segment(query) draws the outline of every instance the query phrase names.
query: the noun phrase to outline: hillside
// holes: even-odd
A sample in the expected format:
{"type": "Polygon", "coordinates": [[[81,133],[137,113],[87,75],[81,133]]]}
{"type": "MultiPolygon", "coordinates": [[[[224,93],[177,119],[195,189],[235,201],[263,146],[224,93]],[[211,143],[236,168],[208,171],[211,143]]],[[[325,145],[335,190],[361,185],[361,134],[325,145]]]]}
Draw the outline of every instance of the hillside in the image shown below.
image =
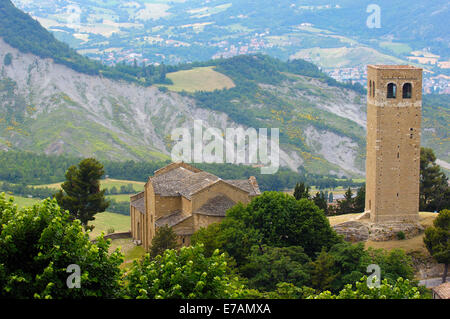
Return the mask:
{"type": "MultiPolygon", "coordinates": [[[[49,35],[39,42],[36,36],[29,35],[16,49],[0,39],[0,147],[5,150],[12,149],[51,154],[66,154],[74,156],[95,156],[102,160],[168,160],[173,143],[170,139],[171,131],[178,127],[192,128],[194,119],[202,119],[205,127],[217,127],[224,131],[228,127],[280,128],[281,165],[297,170],[301,167],[310,173],[355,176],[363,176],[365,148],[365,100],[363,87],[336,82],[321,72],[313,64],[300,60],[285,62],[262,55],[244,56],[176,66],[163,66],[170,76],[178,83],[190,83],[185,75],[208,69],[223,78],[217,82],[224,85],[224,78],[229,82],[229,89],[211,91],[200,83],[188,92],[176,92],[154,86],[146,87],[132,81],[118,81],[98,75],[79,72],[54,56],[57,51],[51,50],[52,58],[45,58],[31,53],[33,47],[51,47],[59,42],[49,35]]],[[[424,141],[438,147],[437,154],[441,160],[449,161],[448,146],[448,117],[425,111],[424,141]]],[[[21,36],[11,31],[14,27],[0,19],[1,34],[8,34],[17,40],[21,36]]],[[[24,29],[34,27],[36,22],[26,15],[19,15],[24,29]]],[[[444,110],[448,110],[448,103],[431,101],[444,110]]],[[[47,33],[41,27],[38,32],[47,33]]]]}
{"type": "Polygon", "coordinates": [[[363,125],[363,109],[360,96],[354,91],[329,86],[319,80],[291,74],[290,79],[276,85],[254,82],[257,88],[251,101],[243,94],[239,103],[231,104],[229,93],[246,89],[239,86],[233,89],[214,93],[215,99],[202,93],[194,96],[185,96],[171,92],[162,92],[156,87],[145,88],[136,85],[78,73],[49,59],[42,59],[30,54],[24,54],[0,40],[0,91],[2,95],[0,113],[1,144],[3,149],[19,149],[50,154],[63,154],[89,156],[94,155],[100,159],[135,160],[167,159],[170,152],[170,134],[173,128],[180,126],[192,127],[193,119],[202,119],[207,127],[225,128],[251,124],[255,127],[282,127],[283,141],[281,159],[283,165],[296,169],[314,155],[322,157],[323,161],[310,161],[311,170],[321,169],[323,173],[331,171],[343,173],[350,172],[360,175],[362,171],[361,160],[357,157],[363,153],[358,146],[365,131],[359,124],[353,127],[345,124],[356,121],[363,125]],[[332,150],[321,146],[330,139],[342,145],[332,150]],[[211,101],[224,99],[237,110],[222,108],[225,104],[210,104],[211,101]],[[4,65],[4,59],[7,52],[13,55],[12,65],[4,65]],[[319,119],[327,119],[328,125],[319,119]],[[291,91],[288,97],[286,90],[291,91]]]}
{"type": "Polygon", "coordinates": [[[73,49],[63,42],[59,41],[36,21],[27,14],[16,8],[10,0],[4,0],[0,2],[0,36],[8,44],[24,53],[29,53],[44,58],[51,58],[57,63],[65,65],[78,72],[90,75],[99,75],[113,79],[122,79],[142,85],[150,85],[154,83],[171,83],[165,76],[166,72],[164,66],[142,65],[128,65],[120,64],[113,67],[109,67],[97,61],[88,58],[79,54],[73,49]]]}
{"type": "Polygon", "coordinates": [[[207,60],[214,56],[264,52],[284,59],[301,50],[315,47],[328,48],[370,47],[380,52],[405,58],[411,51],[430,47],[431,51],[445,58],[449,57],[449,37],[446,23],[449,11],[448,0],[416,0],[412,2],[382,0],[375,2],[382,9],[381,28],[372,30],[366,26],[368,4],[374,4],[372,0],[355,1],[351,0],[304,0],[300,1],[286,0],[208,0],[171,1],[151,0],[138,0],[131,2],[79,0],[65,1],[44,1],[12,0],[18,7],[34,16],[60,39],[81,50],[85,54],[108,61],[111,57],[116,60],[127,59],[130,50],[140,57],[169,64],[188,61],[207,60]],[[399,51],[398,46],[407,48],[399,51]],[[393,44],[386,46],[386,41],[393,44]]]}

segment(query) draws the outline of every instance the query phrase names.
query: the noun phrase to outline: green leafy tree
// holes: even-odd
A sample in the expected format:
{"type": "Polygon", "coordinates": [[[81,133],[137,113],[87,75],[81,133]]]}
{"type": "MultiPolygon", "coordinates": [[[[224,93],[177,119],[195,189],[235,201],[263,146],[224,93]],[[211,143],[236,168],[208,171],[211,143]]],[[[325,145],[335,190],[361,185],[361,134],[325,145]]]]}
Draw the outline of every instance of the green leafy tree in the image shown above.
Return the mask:
{"type": "Polygon", "coordinates": [[[311,280],[310,286],[316,289],[323,290],[329,290],[333,292],[337,292],[342,289],[348,284],[354,283],[367,273],[367,266],[371,264],[377,264],[381,270],[381,279],[386,279],[390,283],[394,283],[400,277],[410,280],[414,280],[414,270],[411,258],[402,249],[396,249],[389,251],[370,248],[366,251],[362,243],[353,244],[347,242],[343,242],[335,245],[327,251],[322,251],[318,258],[312,263],[311,280]]]}
{"type": "Polygon", "coordinates": [[[221,224],[220,241],[225,244],[221,247],[235,258],[234,252],[239,251],[239,256],[235,259],[238,263],[250,255],[252,246],[256,244],[260,246],[265,244],[272,247],[301,246],[310,258],[324,247],[328,248],[342,240],[331,227],[323,212],[311,201],[306,199],[296,200],[293,196],[278,192],[265,192],[254,199],[247,205],[237,205],[227,211],[227,215],[221,224]]]}
{"type": "Polygon", "coordinates": [[[425,231],[424,242],[428,250],[435,260],[439,263],[444,264],[444,271],[442,279],[443,282],[446,282],[448,271],[448,266],[450,262],[450,210],[446,209],[447,210],[442,210],[433,222],[433,227],[428,227],[425,231]]]}
{"type": "Polygon", "coordinates": [[[296,184],[293,195],[295,198],[295,199],[299,200],[303,198],[310,199],[310,195],[309,193],[310,189],[309,186],[305,186],[305,183],[303,182],[296,184]]]}
{"type": "Polygon", "coordinates": [[[343,288],[346,284],[353,283],[361,278],[365,273],[367,265],[371,264],[372,259],[370,259],[366,252],[362,243],[354,244],[343,242],[335,245],[328,251],[323,250],[315,261],[311,263],[312,267],[311,276],[311,287],[321,290],[330,290],[334,292],[338,291],[343,288]]]}
{"type": "Polygon", "coordinates": [[[324,249],[320,253],[315,261],[311,263],[310,282],[310,286],[321,291],[331,289],[333,281],[341,274],[336,274],[334,270],[335,266],[334,260],[324,249]]]}
{"type": "Polygon", "coordinates": [[[81,161],[78,166],[71,166],[66,173],[66,180],[61,186],[62,190],[55,194],[56,199],[61,208],[68,210],[73,219],[79,219],[86,230],[88,228],[88,222],[96,219],[94,215],[100,212],[104,212],[109,205],[104,196],[105,190],[100,190],[100,179],[104,174],[103,165],[92,157],[81,161]]]}
{"type": "Polygon", "coordinates": [[[155,235],[152,240],[150,251],[150,257],[154,258],[158,255],[162,255],[166,249],[174,249],[178,248],[177,236],[176,235],[172,228],[165,224],[164,226],[157,228],[155,235]]]}
{"type": "Polygon", "coordinates": [[[304,199],[298,200],[287,194],[275,192],[264,192],[263,194],[255,198],[247,205],[240,203],[227,211],[227,216],[218,224],[209,226],[193,235],[193,243],[203,243],[207,249],[208,254],[216,248],[227,253],[236,262],[238,267],[245,265],[252,252],[252,247],[256,245],[261,249],[263,245],[275,247],[302,246],[307,255],[311,257],[323,247],[329,248],[342,240],[333,230],[324,214],[312,201],[304,199]]]}
{"type": "Polygon", "coordinates": [[[393,249],[389,251],[382,249],[376,249],[369,247],[367,251],[366,250],[367,255],[363,257],[366,261],[363,261],[363,266],[364,270],[369,264],[376,264],[380,266],[381,272],[381,279],[386,279],[390,284],[394,283],[400,277],[413,281],[414,277],[414,269],[412,259],[404,250],[400,249],[393,249]]]}
{"type": "Polygon", "coordinates": [[[325,214],[328,215],[328,211],[327,196],[322,192],[317,192],[313,198],[313,202],[321,209],[322,209],[325,214]]]}
{"type": "Polygon", "coordinates": [[[291,283],[280,282],[276,284],[276,289],[270,292],[262,293],[262,298],[273,299],[305,299],[310,296],[315,294],[314,289],[307,287],[298,287],[291,283]]]}
{"type": "Polygon", "coordinates": [[[170,249],[153,259],[147,254],[141,262],[134,261],[132,267],[125,277],[126,287],[126,294],[128,298],[149,299],[191,299],[240,298],[246,296],[243,282],[236,276],[232,274],[227,264],[225,255],[219,253],[219,250],[214,251],[211,257],[205,257],[203,245],[197,246],[183,247],[179,250],[170,249]]]}
{"type": "Polygon", "coordinates": [[[208,227],[202,227],[191,236],[191,241],[192,245],[196,245],[201,244],[204,246],[205,254],[208,257],[212,255],[215,250],[221,246],[219,241],[220,227],[220,223],[215,223],[208,225],[208,227]]]}
{"type": "Polygon", "coordinates": [[[337,291],[343,288],[346,284],[353,283],[361,278],[366,273],[366,265],[364,265],[364,257],[367,255],[364,249],[364,245],[362,243],[354,244],[345,242],[334,245],[327,253],[328,257],[333,261],[333,266],[330,277],[335,277],[331,284],[331,291],[337,291]]]}
{"type": "Polygon", "coordinates": [[[282,282],[291,283],[298,287],[304,286],[309,280],[309,273],[306,265],[310,262],[310,258],[304,253],[303,248],[298,246],[282,247],[283,248],[263,246],[261,250],[258,246],[254,246],[248,263],[242,269],[242,274],[249,279],[248,283],[250,288],[255,288],[259,290],[270,291],[276,289],[277,283],[282,282]]]}
{"type": "Polygon", "coordinates": [[[354,213],[354,203],[353,194],[351,188],[349,187],[345,193],[344,195],[344,199],[340,200],[338,200],[338,204],[336,209],[336,213],[340,215],[343,214],[349,214],[354,213]]]}
{"type": "Polygon", "coordinates": [[[233,208],[231,214],[224,218],[220,224],[220,231],[217,238],[218,248],[227,253],[235,260],[238,266],[245,264],[253,246],[262,244],[263,240],[261,232],[257,229],[248,226],[244,221],[240,219],[240,216],[249,214],[245,207],[245,206],[240,203],[233,208]]]}
{"type": "Polygon", "coordinates": [[[421,211],[439,211],[445,209],[450,209],[450,188],[448,184],[448,179],[438,164],[436,164],[436,157],[432,149],[428,148],[421,148],[420,161],[420,188],[419,205],[421,211]]]}
{"type": "Polygon", "coordinates": [[[333,196],[333,192],[331,192],[329,193],[328,202],[331,203],[332,203],[334,199],[333,196]]]}
{"type": "Polygon", "coordinates": [[[115,195],[119,193],[116,187],[117,186],[113,186],[109,191],[110,194],[115,195]]]}
{"type": "Polygon", "coordinates": [[[11,53],[7,53],[4,58],[4,65],[7,66],[11,65],[12,63],[12,61],[13,57],[11,53]]]}
{"type": "Polygon", "coordinates": [[[93,244],[89,239],[88,235],[84,232],[79,220],[72,221],[68,213],[60,209],[55,200],[46,199],[28,208],[18,209],[13,199],[5,200],[5,195],[0,194],[0,253],[0,298],[28,299],[32,298],[45,299],[75,299],[88,297],[107,298],[121,298],[121,284],[122,274],[119,267],[123,260],[119,250],[108,253],[110,243],[101,236],[93,244]],[[68,267],[73,264],[78,265],[80,270],[80,288],[69,289],[67,283],[68,277],[72,274],[67,272],[68,267]]]}
{"type": "Polygon", "coordinates": [[[365,195],[366,191],[365,186],[364,184],[363,186],[359,188],[353,202],[353,211],[356,213],[361,213],[365,211],[365,195]]]}
{"type": "Polygon", "coordinates": [[[421,294],[419,288],[415,286],[407,279],[399,278],[393,283],[389,283],[386,279],[382,281],[379,287],[369,287],[366,275],[360,280],[353,285],[351,284],[346,285],[338,294],[334,295],[329,291],[325,291],[317,295],[312,295],[307,298],[310,299],[423,299],[425,296],[421,294]]]}

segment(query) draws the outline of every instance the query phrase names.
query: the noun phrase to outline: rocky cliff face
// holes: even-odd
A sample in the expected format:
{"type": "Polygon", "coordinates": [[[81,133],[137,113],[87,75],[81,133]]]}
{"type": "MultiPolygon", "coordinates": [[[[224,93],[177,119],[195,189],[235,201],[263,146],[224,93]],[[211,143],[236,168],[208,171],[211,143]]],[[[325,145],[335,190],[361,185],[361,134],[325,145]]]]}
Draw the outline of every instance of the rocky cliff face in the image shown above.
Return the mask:
{"type": "MultiPolygon", "coordinates": [[[[193,127],[193,120],[202,120],[205,127],[216,127],[224,130],[228,127],[240,127],[239,123],[232,122],[227,114],[198,107],[194,99],[171,92],[162,92],[156,87],[145,88],[136,85],[78,73],[49,59],[42,59],[30,54],[24,54],[13,48],[0,39],[0,148],[5,149],[19,149],[50,154],[66,154],[86,156],[95,156],[101,159],[123,160],[127,159],[146,160],[169,158],[172,142],[170,136],[172,129],[179,127],[193,127]],[[9,53],[12,57],[12,63],[5,66],[5,56],[9,53]]],[[[281,145],[281,165],[296,169],[315,156],[321,158],[318,162],[323,173],[331,172],[349,175],[361,175],[364,169],[363,162],[359,158],[364,152],[357,144],[354,135],[347,136],[319,127],[311,119],[311,125],[304,126],[303,137],[311,150],[311,155],[288,144],[281,145]]],[[[354,126],[359,139],[364,137],[365,114],[360,97],[356,93],[329,87],[313,79],[299,77],[299,81],[323,95],[318,97],[306,90],[284,87],[268,87],[267,90],[278,91],[281,97],[295,101],[309,101],[310,106],[334,116],[336,120],[354,126]]],[[[317,171],[317,167],[310,165],[309,169],[317,171]]],[[[299,102],[298,111],[302,108],[299,102]]]]}

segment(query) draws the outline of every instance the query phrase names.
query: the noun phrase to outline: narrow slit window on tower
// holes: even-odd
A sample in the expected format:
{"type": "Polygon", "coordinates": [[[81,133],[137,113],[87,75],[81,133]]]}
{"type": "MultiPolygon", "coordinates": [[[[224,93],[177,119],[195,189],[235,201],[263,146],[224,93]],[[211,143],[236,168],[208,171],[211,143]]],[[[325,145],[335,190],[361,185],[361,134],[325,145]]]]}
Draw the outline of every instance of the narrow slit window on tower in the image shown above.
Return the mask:
{"type": "Polygon", "coordinates": [[[403,86],[403,98],[406,99],[410,99],[412,96],[412,87],[411,83],[405,83],[403,86]]]}
{"type": "Polygon", "coordinates": [[[372,82],[370,79],[369,84],[369,96],[372,96],[372,82]]]}
{"type": "Polygon", "coordinates": [[[396,84],[392,83],[389,83],[387,87],[387,98],[391,98],[395,99],[396,97],[396,88],[397,90],[396,84]]]}
{"type": "Polygon", "coordinates": [[[375,97],[375,90],[376,86],[374,81],[373,80],[372,91],[372,96],[375,97]]]}

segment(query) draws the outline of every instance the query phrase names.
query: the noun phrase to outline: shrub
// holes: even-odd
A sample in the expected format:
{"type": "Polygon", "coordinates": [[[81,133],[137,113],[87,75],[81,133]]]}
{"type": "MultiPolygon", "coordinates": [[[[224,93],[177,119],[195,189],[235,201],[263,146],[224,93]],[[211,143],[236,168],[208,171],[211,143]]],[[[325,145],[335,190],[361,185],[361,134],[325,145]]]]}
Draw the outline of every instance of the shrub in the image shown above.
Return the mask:
{"type": "Polygon", "coordinates": [[[406,237],[404,232],[403,231],[399,231],[398,233],[397,231],[396,237],[397,235],[397,239],[402,240],[404,240],[406,237]]]}
{"type": "Polygon", "coordinates": [[[350,284],[345,286],[337,295],[333,295],[330,291],[325,291],[317,295],[312,295],[307,298],[310,299],[420,299],[424,298],[419,289],[410,283],[411,282],[400,277],[391,285],[387,280],[383,280],[380,286],[371,288],[368,285],[366,275],[360,281],[356,282],[354,286],[350,284]]]}
{"type": "Polygon", "coordinates": [[[119,267],[122,262],[123,257],[118,250],[109,254],[109,242],[100,235],[95,244],[91,243],[88,236],[83,230],[79,220],[72,221],[68,212],[62,211],[55,200],[46,199],[29,208],[18,209],[12,199],[6,201],[4,194],[0,194],[0,298],[28,299],[33,298],[58,299],[91,297],[108,298],[116,298],[121,296],[121,289],[120,282],[122,273],[119,267]],[[73,264],[78,265],[80,270],[81,287],[77,289],[69,289],[67,283],[68,278],[71,274],[67,272],[68,267],[73,264]]]}
{"type": "Polygon", "coordinates": [[[4,65],[7,66],[11,65],[12,63],[12,58],[13,58],[11,53],[7,53],[4,58],[4,65]]]}
{"type": "Polygon", "coordinates": [[[225,255],[216,250],[211,257],[205,257],[203,245],[198,246],[182,247],[180,250],[170,249],[152,259],[149,254],[146,254],[141,262],[134,261],[131,269],[124,280],[127,284],[126,291],[127,297],[141,299],[194,299],[217,298],[237,298],[246,296],[244,286],[236,276],[232,275],[226,261],[225,255]]]}

